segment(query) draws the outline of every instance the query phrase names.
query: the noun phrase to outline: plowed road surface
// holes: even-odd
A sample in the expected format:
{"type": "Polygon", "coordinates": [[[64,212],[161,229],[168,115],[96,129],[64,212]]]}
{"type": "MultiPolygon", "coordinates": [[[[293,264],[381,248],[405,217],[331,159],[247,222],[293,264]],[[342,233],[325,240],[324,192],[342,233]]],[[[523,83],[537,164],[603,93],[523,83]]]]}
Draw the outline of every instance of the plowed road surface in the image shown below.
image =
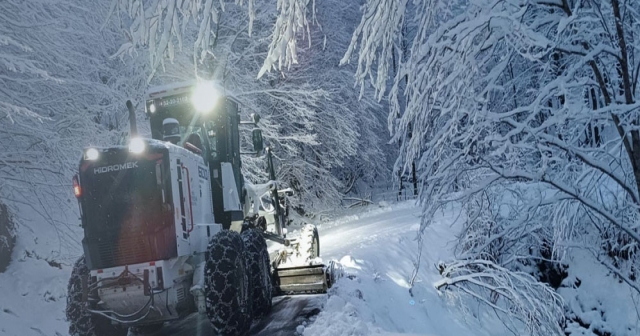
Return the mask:
{"type": "MultiPolygon", "coordinates": [[[[342,256],[349,254],[352,250],[357,249],[364,243],[378,236],[409,229],[407,228],[416,222],[416,215],[410,211],[403,209],[398,210],[342,219],[319,227],[320,241],[320,255],[325,261],[333,259],[339,260],[342,256]],[[390,222],[399,223],[390,227],[390,222]]],[[[250,335],[293,335],[297,327],[314,315],[319,313],[324,301],[324,295],[300,295],[274,298],[272,312],[260,321],[254,323],[250,331],[250,335]]],[[[214,333],[206,316],[195,313],[187,318],[178,322],[166,325],[152,336],[212,336],[214,333]]]]}

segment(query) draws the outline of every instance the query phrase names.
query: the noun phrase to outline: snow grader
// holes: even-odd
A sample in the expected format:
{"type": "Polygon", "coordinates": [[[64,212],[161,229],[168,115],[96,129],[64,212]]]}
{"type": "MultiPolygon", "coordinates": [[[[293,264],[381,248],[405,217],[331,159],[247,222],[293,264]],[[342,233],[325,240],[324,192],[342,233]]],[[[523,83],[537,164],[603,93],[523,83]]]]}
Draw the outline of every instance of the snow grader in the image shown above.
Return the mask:
{"type": "Polygon", "coordinates": [[[82,241],[84,255],[75,263],[69,283],[66,314],[70,324],[70,334],[81,336],[126,335],[130,327],[141,333],[156,331],[165,323],[183,318],[193,313],[206,314],[214,330],[220,335],[242,335],[248,333],[253,320],[263,317],[271,310],[272,296],[326,292],[335,279],[334,264],[318,264],[320,243],[317,228],[308,224],[288,235],[289,215],[288,197],[293,191],[279,189],[270,148],[264,147],[258,116],[254,114],[251,121],[241,121],[238,102],[225,94],[212,82],[175,84],[150,90],[145,100],[145,114],[150,123],[151,139],[138,137],[134,106],[128,101],[130,129],[129,138],[120,145],[106,148],[90,147],[84,150],[73,186],[79,205],[84,237],[82,241]],[[253,185],[244,179],[241,171],[242,155],[262,155],[266,157],[269,181],[253,185]],[[241,149],[241,128],[249,131],[253,150],[246,152],[241,149]]]}

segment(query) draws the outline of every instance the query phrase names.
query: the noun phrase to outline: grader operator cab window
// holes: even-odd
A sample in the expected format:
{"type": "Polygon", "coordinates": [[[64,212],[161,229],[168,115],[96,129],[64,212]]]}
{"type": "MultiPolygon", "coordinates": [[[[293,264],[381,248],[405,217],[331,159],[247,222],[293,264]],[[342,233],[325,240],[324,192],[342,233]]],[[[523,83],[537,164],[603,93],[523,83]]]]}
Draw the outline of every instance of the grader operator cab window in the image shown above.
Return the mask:
{"type": "MultiPolygon", "coordinates": [[[[218,129],[225,123],[226,117],[227,101],[211,82],[203,82],[195,86],[186,86],[160,92],[156,97],[148,99],[146,103],[146,114],[151,120],[152,138],[170,142],[187,149],[202,156],[207,162],[220,159],[218,139],[218,129]]],[[[224,134],[225,139],[230,135],[224,134]]]]}
{"type": "Polygon", "coordinates": [[[194,127],[192,126],[186,127],[180,125],[177,119],[173,118],[167,118],[163,121],[162,130],[162,139],[164,140],[183,147],[195,153],[202,155],[205,153],[205,146],[202,139],[203,128],[198,126],[194,127]]]}
{"type": "Polygon", "coordinates": [[[203,133],[204,129],[200,126],[192,126],[186,127],[183,126],[179,127],[180,131],[180,138],[183,139],[176,144],[181,146],[193,152],[204,156],[206,151],[206,147],[203,138],[203,133]]]}
{"type": "Polygon", "coordinates": [[[197,133],[191,133],[185,140],[183,146],[187,149],[198,154],[202,155],[204,151],[203,143],[199,134],[197,133]]]}

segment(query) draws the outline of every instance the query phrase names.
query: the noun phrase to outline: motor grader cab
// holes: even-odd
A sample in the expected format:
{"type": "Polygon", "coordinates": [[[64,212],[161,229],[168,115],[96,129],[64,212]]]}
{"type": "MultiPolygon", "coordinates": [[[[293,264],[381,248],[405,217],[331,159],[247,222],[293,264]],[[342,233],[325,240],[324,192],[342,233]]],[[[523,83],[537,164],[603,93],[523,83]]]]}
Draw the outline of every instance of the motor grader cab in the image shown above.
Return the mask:
{"type": "Polygon", "coordinates": [[[274,294],[324,293],[335,277],[334,266],[312,265],[319,252],[318,231],[311,225],[305,225],[295,237],[287,236],[286,190],[279,190],[270,148],[263,148],[261,131],[256,127],[260,117],[241,123],[237,102],[212,83],[206,82],[198,84],[185,83],[156,88],[148,93],[144,109],[150,124],[151,139],[138,138],[133,105],[128,101],[131,128],[129,140],[125,145],[87,148],[83,153],[74,182],[74,191],[78,199],[84,236],[82,243],[84,254],[75,264],[68,288],[67,313],[71,335],[125,335],[130,326],[143,333],[161,327],[164,322],[180,319],[194,312],[206,314],[217,332],[224,335],[246,334],[252,320],[268,314],[274,294]],[[248,126],[252,133],[253,154],[266,153],[269,181],[260,185],[244,181],[241,171],[240,125],[248,126]]]}

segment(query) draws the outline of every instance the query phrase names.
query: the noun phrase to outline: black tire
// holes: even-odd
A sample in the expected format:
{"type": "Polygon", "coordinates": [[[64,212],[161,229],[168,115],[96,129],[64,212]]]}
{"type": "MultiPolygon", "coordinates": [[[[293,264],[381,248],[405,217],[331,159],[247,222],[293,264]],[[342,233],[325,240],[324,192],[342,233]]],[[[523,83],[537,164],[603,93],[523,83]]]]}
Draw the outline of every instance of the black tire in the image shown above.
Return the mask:
{"type": "Polygon", "coordinates": [[[300,255],[305,259],[305,263],[311,263],[315,258],[319,257],[320,253],[319,235],[317,229],[314,225],[310,224],[306,224],[301,228],[299,251],[300,255]]]}
{"type": "Polygon", "coordinates": [[[207,315],[215,331],[221,335],[244,335],[249,331],[252,321],[251,286],[249,273],[246,266],[247,255],[240,233],[228,230],[222,230],[213,237],[208,245],[207,258],[205,265],[205,290],[207,315]]]}
{"type": "Polygon", "coordinates": [[[273,286],[272,285],[270,261],[266,242],[261,232],[257,229],[251,229],[242,233],[242,237],[247,253],[247,258],[246,263],[250,272],[252,288],[252,309],[254,318],[262,318],[270,312],[272,307],[273,286]]]}
{"type": "Polygon", "coordinates": [[[89,269],[87,268],[84,255],[75,262],[68,286],[68,291],[66,313],[67,320],[69,321],[69,334],[72,336],[126,336],[129,329],[115,326],[106,318],[92,314],[88,310],[90,309],[89,302],[83,299],[83,290],[82,285],[84,280],[85,284],[89,284],[89,269]]]}

